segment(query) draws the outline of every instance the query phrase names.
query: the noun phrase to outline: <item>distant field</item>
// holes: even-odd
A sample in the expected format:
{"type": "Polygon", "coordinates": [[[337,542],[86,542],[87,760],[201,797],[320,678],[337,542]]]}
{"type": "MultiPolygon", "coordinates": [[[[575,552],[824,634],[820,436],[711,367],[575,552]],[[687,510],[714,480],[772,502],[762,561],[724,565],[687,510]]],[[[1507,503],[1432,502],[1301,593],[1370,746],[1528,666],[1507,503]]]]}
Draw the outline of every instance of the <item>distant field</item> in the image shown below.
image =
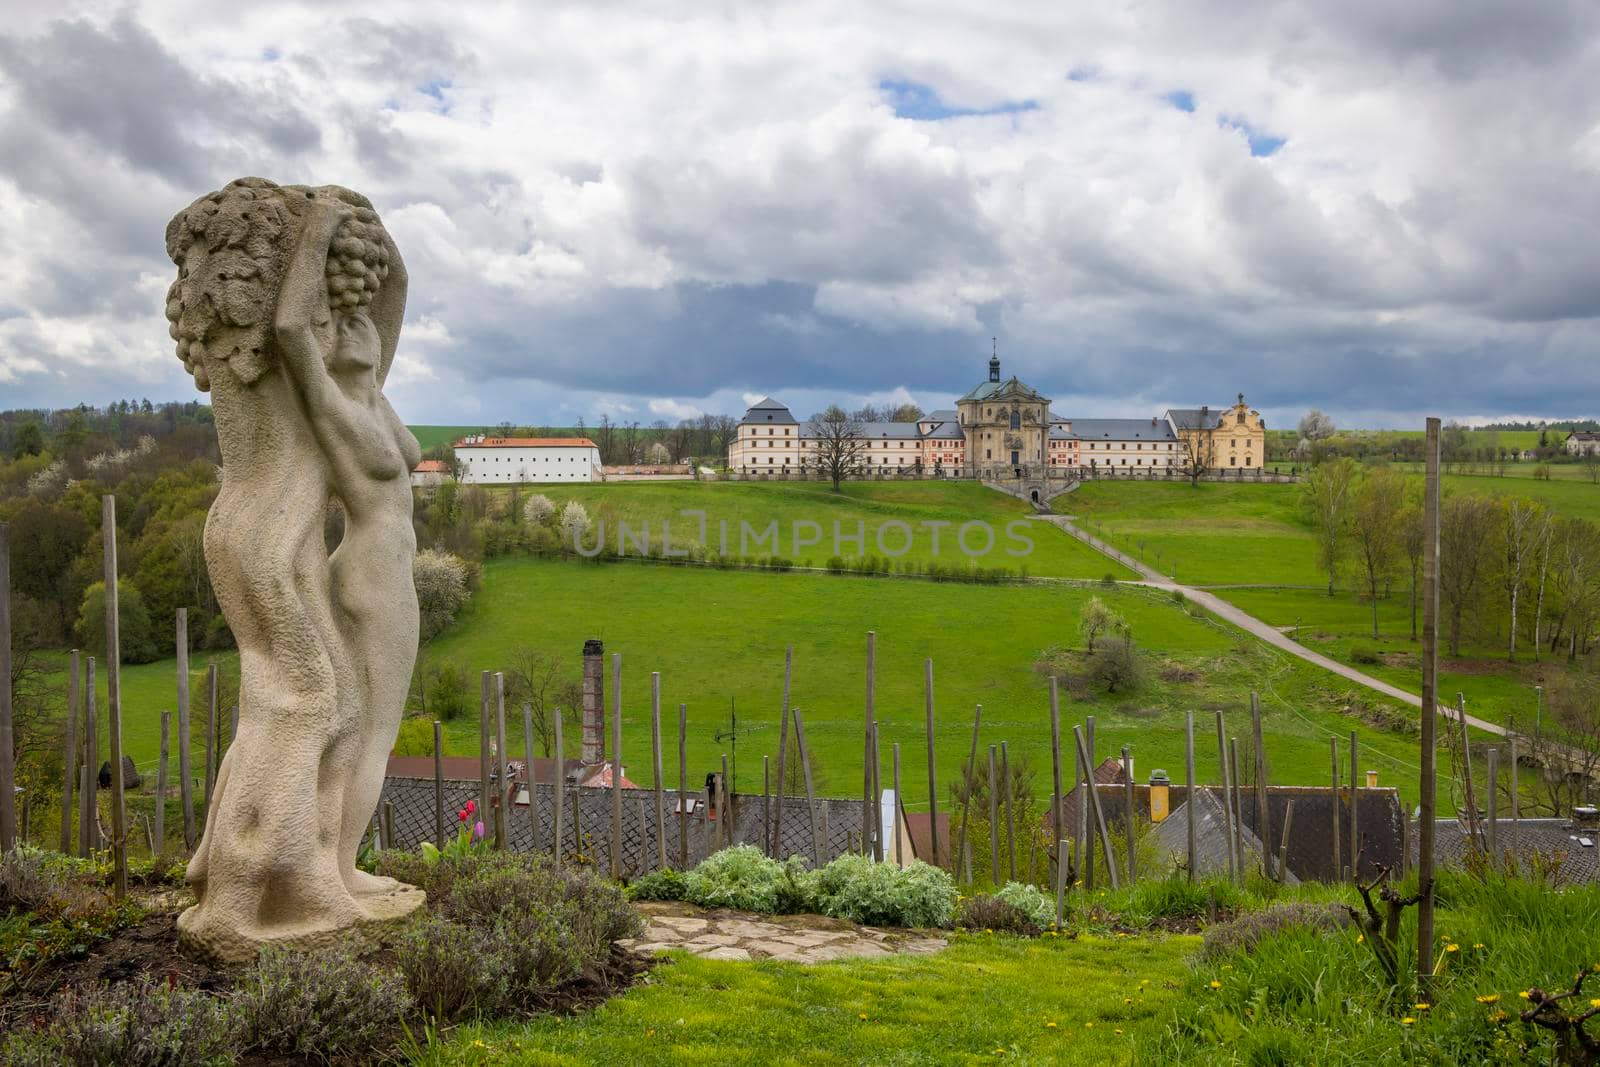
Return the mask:
{"type": "MultiPolygon", "coordinates": [[[[624,521],[635,539],[648,524],[651,545],[660,546],[665,522],[675,552],[692,542],[701,543],[714,555],[781,555],[802,565],[821,566],[833,555],[887,557],[895,561],[1006,568],[1033,576],[1097,579],[1109,574],[1124,580],[1135,575],[1049,524],[1029,520],[1033,510],[1023,502],[970,481],[850,482],[837,494],[827,484],[806,482],[740,483],[680,482],[523,486],[522,499],[540,492],[562,507],[568,500],[580,500],[594,522],[604,522],[607,543],[615,549],[624,521]],[[993,540],[979,526],[968,530],[964,550],[959,528],[973,521],[988,524],[993,540]],[[770,527],[778,540],[756,540],[770,527]],[[685,511],[704,512],[704,535],[699,515],[684,515],[685,511]]],[[[506,496],[508,486],[493,489],[506,496]]]]}
{"type": "Polygon", "coordinates": [[[452,445],[455,441],[468,434],[479,432],[483,427],[475,426],[413,425],[408,427],[424,450],[440,445],[452,445]]]}

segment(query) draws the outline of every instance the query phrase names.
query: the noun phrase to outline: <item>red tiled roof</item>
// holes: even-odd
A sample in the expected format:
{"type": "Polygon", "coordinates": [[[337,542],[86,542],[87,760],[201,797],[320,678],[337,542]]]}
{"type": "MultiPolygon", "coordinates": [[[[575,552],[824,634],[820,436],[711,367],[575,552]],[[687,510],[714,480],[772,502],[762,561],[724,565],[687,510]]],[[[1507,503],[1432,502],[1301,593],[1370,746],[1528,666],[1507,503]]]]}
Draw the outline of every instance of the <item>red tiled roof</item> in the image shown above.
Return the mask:
{"type": "Polygon", "coordinates": [[[597,447],[592,440],[585,438],[528,438],[486,437],[481,441],[470,441],[463,439],[454,445],[455,449],[470,448],[528,447],[597,447]]]}
{"type": "Polygon", "coordinates": [[[413,469],[413,473],[448,473],[448,466],[444,461],[438,460],[422,460],[413,469]]]}

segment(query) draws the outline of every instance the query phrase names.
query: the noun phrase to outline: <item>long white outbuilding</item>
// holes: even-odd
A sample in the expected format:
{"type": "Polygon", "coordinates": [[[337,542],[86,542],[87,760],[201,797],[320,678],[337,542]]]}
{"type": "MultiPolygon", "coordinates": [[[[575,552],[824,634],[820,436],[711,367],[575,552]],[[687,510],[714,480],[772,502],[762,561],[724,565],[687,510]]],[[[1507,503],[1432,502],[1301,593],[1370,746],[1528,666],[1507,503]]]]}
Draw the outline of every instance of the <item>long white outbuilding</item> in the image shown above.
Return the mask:
{"type": "Polygon", "coordinates": [[[480,434],[464,438],[454,443],[454,452],[461,465],[461,481],[470,484],[502,484],[598,481],[601,463],[598,445],[586,438],[522,438],[498,437],[480,434]]]}

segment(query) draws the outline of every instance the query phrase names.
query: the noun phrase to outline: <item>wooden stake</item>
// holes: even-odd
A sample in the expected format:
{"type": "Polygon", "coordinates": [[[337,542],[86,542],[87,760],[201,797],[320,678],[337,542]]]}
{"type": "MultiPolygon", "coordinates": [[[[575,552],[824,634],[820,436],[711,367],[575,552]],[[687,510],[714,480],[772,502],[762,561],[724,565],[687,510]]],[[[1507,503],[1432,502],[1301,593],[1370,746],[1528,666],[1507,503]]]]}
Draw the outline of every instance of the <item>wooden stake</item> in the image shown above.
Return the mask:
{"type": "Polygon", "coordinates": [[[872,853],[876,862],[883,862],[887,855],[884,834],[882,811],[881,766],[879,725],[875,720],[871,733],[872,806],[873,844],[872,853]]]}
{"type": "MultiPolygon", "coordinates": [[[[524,734],[525,762],[525,774],[528,800],[527,811],[530,833],[530,849],[536,853],[542,849],[542,838],[536,778],[535,748],[531,704],[525,701],[522,707],[524,734]]],[[[559,717],[559,708],[556,713],[559,717]]]]}
{"type": "Polygon", "coordinates": [[[60,839],[60,851],[65,855],[71,855],[73,847],[72,828],[74,790],[78,776],[77,725],[80,712],[79,677],[80,665],[80,652],[74,648],[69,658],[68,698],[64,755],[64,766],[60,839]]]}
{"type": "MultiPolygon", "coordinates": [[[[1119,879],[1107,828],[1097,791],[1091,783],[1089,788],[1088,797],[1093,813],[1101,844],[1107,863],[1109,881],[1113,890],[1119,888],[1119,879]]],[[[1075,726],[1074,731],[1075,746],[1084,764],[1090,765],[1083,728],[1075,726]]]]}
{"type": "Polygon", "coordinates": [[[1229,736],[1229,761],[1233,786],[1232,802],[1236,853],[1239,857],[1242,877],[1246,863],[1246,856],[1242,834],[1244,826],[1242,820],[1243,800],[1237,751],[1239,742],[1236,737],[1229,736]]]}
{"type": "Polygon", "coordinates": [[[1067,858],[1068,842],[1065,838],[1057,838],[1057,854],[1058,858],[1055,881],[1055,927],[1059,932],[1064,922],[1064,903],[1066,875],[1068,868],[1067,858]]]}
{"type": "MultiPolygon", "coordinates": [[[[929,818],[932,862],[935,867],[943,867],[943,859],[937,831],[938,821],[938,796],[935,739],[935,705],[932,658],[925,659],[925,736],[929,801],[929,818]]],[[[897,768],[895,785],[896,811],[900,810],[902,802],[897,768]]],[[[898,769],[898,745],[895,745],[896,765],[898,769]]]]}
{"type": "Polygon", "coordinates": [[[1461,741],[1462,763],[1470,840],[1474,848],[1481,849],[1484,845],[1479,813],[1474,786],[1470,743],[1466,721],[1464,694],[1458,692],[1457,711],[1461,741]]]}
{"type": "Polygon", "coordinates": [[[812,841],[812,861],[814,866],[821,866],[822,844],[819,832],[814,794],[814,786],[808,748],[806,743],[801,710],[797,707],[791,710],[801,760],[812,841]]]}
{"type": "MultiPolygon", "coordinates": [[[[1095,763],[1095,716],[1086,716],[1085,740],[1087,753],[1084,759],[1084,780],[1090,792],[1096,792],[1095,763]]],[[[1088,833],[1086,838],[1083,850],[1080,854],[1083,858],[1083,877],[1086,892],[1094,890],[1096,877],[1095,864],[1095,845],[1093,833],[1088,833]]]]}
{"type": "Polygon", "coordinates": [[[444,799],[443,749],[442,724],[439,720],[433,720],[433,727],[435,842],[436,846],[442,849],[446,843],[446,829],[444,799]]]}
{"type": "Polygon", "coordinates": [[[566,783],[563,729],[563,716],[560,708],[556,708],[554,730],[555,765],[553,787],[553,836],[552,849],[555,866],[559,869],[562,865],[564,849],[564,816],[566,783]]]}
{"type": "Polygon", "coordinates": [[[679,858],[680,870],[686,870],[688,866],[688,827],[690,819],[689,800],[687,789],[686,722],[686,703],[680,703],[678,711],[678,742],[679,776],[678,802],[680,813],[678,822],[679,828],[679,858]]]}
{"type": "MultiPolygon", "coordinates": [[[[102,500],[102,529],[105,597],[108,733],[111,760],[113,853],[115,893],[119,899],[126,897],[128,885],[127,854],[127,827],[122,756],[120,689],[120,640],[118,610],[118,575],[114,495],[106,494],[102,500]]],[[[5,723],[0,724],[0,744],[5,750],[0,762],[8,769],[0,779],[4,807],[0,809],[0,839],[6,839],[4,823],[12,801],[9,767],[11,758],[11,746],[8,702],[5,723]]],[[[9,633],[1,643],[9,649],[9,633]]],[[[10,830],[14,836],[14,822],[10,830]]]]}
{"type": "Polygon", "coordinates": [[[651,723],[652,769],[654,788],[654,827],[658,869],[667,869],[668,863],[665,836],[663,779],[664,769],[662,745],[660,672],[651,672],[651,723]]]}
{"type": "Polygon", "coordinates": [[[1186,715],[1185,755],[1187,802],[1186,834],[1188,875],[1188,880],[1192,883],[1199,880],[1198,863],[1197,826],[1199,811],[1198,799],[1199,787],[1196,781],[1194,739],[1194,714],[1190,710],[1186,715]]]}
{"type": "MultiPolygon", "coordinates": [[[[901,840],[900,828],[903,809],[901,786],[901,753],[899,743],[893,743],[892,748],[892,784],[894,799],[892,807],[893,817],[893,827],[889,830],[898,868],[905,868],[905,856],[900,846],[901,840]]],[[[930,834],[937,840],[937,821],[930,816],[930,834]]],[[[934,855],[937,861],[937,850],[934,855]]]]}
{"type": "Polygon", "coordinates": [[[383,835],[385,848],[400,848],[399,842],[396,840],[394,828],[394,807],[392,801],[384,800],[381,806],[383,835]]]}
{"type": "Polygon", "coordinates": [[[1342,785],[1339,763],[1338,738],[1330,736],[1330,751],[1333,792],[1332,790],[1331,850],[1335,880],[1342,878],[1343,867],[1341,849],[1340,805],[1342,785]]]}
{"type": "MultiPolygon", "coordinates": [[[[1054,675],[1049,678],[1049,707],[1053,786],[1050,822],[1052,840],[1057,840],[1063,835],[1062,816],[1063,785],[1061,759],[1058,681],[1054,675]]],[[[1063,853],[1057,853],[1058,867],[1065,858],[1063,853]]]]}
{"type": "Polygon", "coordinates": [[[1232,816],[1232,808],[1229,802],[1230,786],[1230,777],[1227,756],[1223,713],[1219,710],[1214,713],[1218,746],[1219,765],[1227,842],[1228,870],[1230,881],[1236,882],[1240,881],[1239,860],[1235,850],[1235,837],[1232,816]]]}
{"type": "Polygon", "coordinates": [[[717,799],[718,809],[718,822],[724,847],[730,847],[733,843],[733,818],[729,782],[727,753],[721,755],[721,773],[718,779],[717,799]]]}
{"type": "Polygon", "coordinates": [[[176,614],[175,637],[177,704],[177,737],[180,804],[183,814],[183,829],[185,848],[192,851],[196,842],[196,822],[193,800],[193,773],[190,750],[189,652],[186,608],[178,608],[176,614]]]}
{"type": "Polygon", "coordinates": [[[1436,800],[1436,777],[1435,762],[1437,705],[1437,618],[1439,605],[1438,570],[1440,489],[1440,422],[1432,416],[1426,422],[1424,506],[1424,558],[1421,747],[1419,791],[1420,813],[1418,874],[1417,958],[1419,998],[1431,1000],[1434,933],[1434,908],[1433,891],[1436,800]]]}
{"type": "Polygon", "coordinates": [[[1294,808],[1294,799],[1289,799],[1286,804],[1285,816],[1277,866],[1279,883],[1287,884],[1288,876],[1287,856],[1291,835],[1292,819],[1294,808]]]}
{"type": "Polygon", "coordinates": [[[80,781],[80,817],[79,840],[81,857],[87,858],[101,847],[98,831],[98,784],[99,756],[96,671],[96,659],[90,655],[85,661],[84,687],[85,761],[86,778],[80,781]]]}
{"type": "Polygon", "coordinates": [[[1253,690],[1250,695],[1253,739],[1256,765],[1255,776],[1256,832],[1258,838],[1262,843],[1262,854],[1265,877],[1271,880],[1273,876],[1273,866],[1270,839],[1270,812],[1268,804],[1268,771],[1264,746],[1259,696],[1253,690]]]}
{"type": "Polygon", "coordinates": [[[867,635],[864,743],[863,813],[862,855],[872,855],[870,844],[874,820],[872,808],[873,774],[871,762],[871,737],[874,724],[875,672],[875,632],[869,631],[867,635]]]}
{"type": "Polygon", "coordinates": [[[611,787],[612,803],[610,842],[610,865],[612,880],[621,878],[621,862],[622,802],[621,786],[623,770],[622,761],[621,653],[613,653],[613,708],[612,779],[611,787]]]}
{"type": "Polygon", "coordinates": [[[1499,751],[1497,747],[1490,747],[1487,752],[1488,769],[1487,798],[1486,802],[1487,814],[1487,843],[1490,860],[1491,869],[1499,870],[1501,863],[1498,836],[1498,787],[1499,751]]]}
{"type": "Polygon", "coordinates": [[[493,809],[496,847],[502,849],[509,846],[509,824],[507,808],[510,799],[508,785],[508,765],[505,720],[505,689],[503,672],[494,672],[495,714],[496,801],[493,809]]]}
{"type": "Polygon", "coordinates": [[[780,717],[780,727],[777,763],[777,803],[770,827],[769,853],[780,858],[783,847],[781,830],[786,789],[786,766],[788,739],[793,649],[792,644],[786,647],[784,673],[783,696],[780,717]]]}
{"type": "Polygon", "coordinates": [[[988,771],[989,814],[991,845],[991,881],[997,888],[1000,884],[999,880],[1000,868],[999,835],[999,792],[1000,786],[997,762],[997,746],[991,744],[988,749],[988,771]]]}
{"type": "Polygon", "coordinates": [[[219,682],[218,669],[215,663],[207,663],[207,725],[205,747],[206,766],[204,780],[204,800],[207,819],[209,819],[210,808],[219,767],[220,749],[218,742],[219,682]]]}
{"type": "Polygon", "coordinates": [[[1002,741],[1000,746],[1001,754],[1002,779],[1004,784],[1004,798],[1007,833],[1008,861],[1008,881],[1016,881],[1016,859],[1014,801],[1009,766],[1008,746],[1006,741],[1002,741]]]}
{"type": "Polygon", "coordinates": [[[966,788],[963,800],[958,841],[955,846],[956,855],[962,857],[966,865],[966,884],[971,886],[970,852],[967,847],[967,830],[971,796],[971,784],[975,779],[977,771],[976,759],[978,747],[982,708],[980,704],[976,706],[968,761],[965,766],[964,773],[966,788]]]}
{"type": "Polygon", "coordinates": [[[171,712],[163,711],[160,715],[160,727],[161,731],[156,784],[156,794],[153,819],[153,838],[156,846],[152,853],[154,857],[164,853],[165,835],[165,817],[167,774],[169,755],[169,738],[171,730],[171,712]]]}
{"type": "Polygon", "coordinates": [[[9,527],[8,523],[0,523],[0,852],[8,852],[17,846],[18,829],[15,802],[15,739],[11,685],[12,673],[12,638],[9,527]]]}
{"type": "Polygon", "coordinates": [[[770,756],[763,753],[763,783],[762,804],[763,834],[763,853],[772,857],[771,840],[771,818],[772,814],[771,803],[771,775],[770,756]]]}
{"type": "Polygon", "coordinates": [[[480,675],[480,793],[478,798],[479,818],[491,821],[485,825],[492,825],[491,755],[490,751],[491,725],[492,673],[484,669],[480,675]]]}
{"type": "Polygon", "coordinates": [[[1510,846],[1513,854],[1520,857],[1520,808],[1519,785],[1519,756],[1516,736],[1514,735],[1509,739],[1510,773],[1510,809],[1512,825],[1510,846]]]}
{"type": "Polygon", "coordinates": [[[1134,814],[1135,794],[1132,776],[1133,768],[1128,746],[1123,745],[1121,751],[1125,783],[1125,845],[1127,856],[1127,875],[1130,886],[1136,883],[1135,844],[1135,818],[1134,814]]]}
{"type": "Polygon", "coordinates": [[[1361,879],[1359,864],[1363,850],[1359,830],[1359,811],[1360,787],[1358,767],[1359,761],[1358,734],[1352,729],[1350,736],[1350,764],[1351,780],[1349,821],[1350,827],[1351,872],[1353,880],[1359,883],[1361,879]]]}

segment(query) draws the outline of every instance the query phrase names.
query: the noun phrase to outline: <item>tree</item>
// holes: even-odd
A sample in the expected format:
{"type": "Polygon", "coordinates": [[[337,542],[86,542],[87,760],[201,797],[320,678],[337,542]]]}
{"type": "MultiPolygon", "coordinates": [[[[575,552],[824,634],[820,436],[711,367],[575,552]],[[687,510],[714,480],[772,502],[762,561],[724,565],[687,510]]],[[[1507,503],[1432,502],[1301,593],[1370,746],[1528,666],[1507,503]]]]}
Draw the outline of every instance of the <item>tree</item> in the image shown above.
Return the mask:
{"type": "Polygon", "coordinates": [[[1488,553],[1495,527],[1498,507],[1491,499],[1461,494],[1445,498],[1440,509],[1439,586],[1442,602],[1449,621],[1449,647],[1451,656],[1459,656],[1464,617],[1469,609],[1476,609],[1488,567],[1488,553]]]}
{"type": "MultiPolygon", "coordinates": [[[[1350,536],[1362,573],[1372,611],[1372,637],[1379,637],[1378,604],[1380,592],[1392,578],[1397,568],[1405,538],[1405,528],[1400,519],[1405,506],[1406,483],[1402,476],[1386,467],[1378,467],[1371,470],[1358,484],[1350,514],[1350,536]]],[[[1338,464],[1328,464],[1318,470],[1326,470],[1338,464]]]]}
{"type": "Polygon", "coordinates": [[[1089,657],[1088,676],[1090,683],[1110,693],[1136,689],[1141,684],[1143,676],[1142,666],[1130,636],[1112,636],[1102,640],[1094,654],[1089,657]]]}
{"type": "Polygon", "coordinates": [[[19,427],[13,443],[12,453],[13,459],[40,455],[44,448],[44,438],[42,429],[37,421],[29,420],[19,427]]]}
{"type": "Polygon", "coordinates": [[[543,494],[533,494],[524,504],[524,518],[530,525],[541,526],[547,525],[555,514],[555,505],[549,497],[543,494]]]}
{"type": "Polygon", "coordinates": [[[856,476],[861,472],[867,447],[861,423],[835,404],[810,420],[807,433],[813,438],[813,452],[817,466],[831,481],[834,492],[840,491],[842,480],[856,476]]]}
{"type": "MultiPolygon", "coordinates": [[[[121,662],[132,664],[149,663],[161,658],[163,651],[156,640],[150,618],[139,590],[130,580],[122,579],[117,581],[118,611],[118,639],[121,662]]],[[[95,582],[85,590],[78,614],[76,629],[80,647],[91,652],[103,661],[106,656],[105,582],[95,582]]]]}
{"type": "Polygon", "coordinates": [[[1318,409],[1312,409],[1298,422],[1299,440],[1298,451],[1309,453],[1314,463],[1319,462],[1323,454],[1323,443],[1332,437],[1336,431],[1333,419],[1318,409]]]}
{"type": "Polygon", "coordinates": [[[917,404],[908,402],[897,405],[890,413],[890,418],[885,421],[900,422],[915,422],[924,417],[924,411],[917,404]]]}
{"type": "Polygon", "coordinates": [[[1328,596],[1333,596],[1348,534],[1358,468],[1353,460],[1343,457],[1316,467],[1307,477],[1303,486],[1303,497],[1317,535],[1319,565],[1328,575],[1328,596]]]}
{"type": "Polygon", "coordinates": [[[1403,548],[1408,562],[1409,588],[1410,637],[1414,642],[1418,636],[1419,585],[1421,577],[1426,542],[1423,508],[1413,499],[1406,506],[1398,520],[1401,526],[1403,548]]]}
{"type": "Polygon", "coordinates": [[[1190,481],[1192,487],[1197,487],[1200,479],[1209,468],[1209,463],[1203,453],[1199,434],[1193,434],[1180,441],[1182,451],[1178,468],[1190,481]]]}
{"type": "Polygon", "coordinates": [[[1544,507],[1530,500],[1515,499],[1501,503],[1498,536],[1500,552],[1499,576],[1509,609],[1508,644],[1508,660],[1514,662],[1516,658],[1517,627],[1519,603],[1524,584],[1538,551],[1538,544],[1544,524],[1544,507]]]}
{"type": "Polygon", "coordinates": [[[416,555],[413,568],[420,618],[419,639],[426,642],[447,628],[470,597],[465,561],[453,554],[435,549],[426,549],[416,555]]]}
{"type": "Polygon", "coordinates": [[[580,546],[592,523],[586,509],[577,499],[567,501],[560,514],[560,524],[565,536],[574,548],[580,546]]]}
{"type": "Polygon", "coordinates": [[[1101,635],[1115,633],[1127,634],[1129,628],[1125,619],[1113,610],[1107,607],[1099,597],[1095,596],[1090,598],[1080,612],[1079,633],[1084,640],[1086,653],[1091,655],[1095,652],[1096,642],[1101,635]]]}
{"type": "Polygon", "coordinates": [[[533,648],[524,646],[513,653],[511,670],[507,674],[507,700],[512,704],[528,704],[532,718],[534,735],[545,758],[553,755],[555,718],[563,715],[563,725],[572,725],[566,732],[569,737],[577,734],[581,715],[582,685],[580,677],[563,675],[560,659],[533,648]]]}

